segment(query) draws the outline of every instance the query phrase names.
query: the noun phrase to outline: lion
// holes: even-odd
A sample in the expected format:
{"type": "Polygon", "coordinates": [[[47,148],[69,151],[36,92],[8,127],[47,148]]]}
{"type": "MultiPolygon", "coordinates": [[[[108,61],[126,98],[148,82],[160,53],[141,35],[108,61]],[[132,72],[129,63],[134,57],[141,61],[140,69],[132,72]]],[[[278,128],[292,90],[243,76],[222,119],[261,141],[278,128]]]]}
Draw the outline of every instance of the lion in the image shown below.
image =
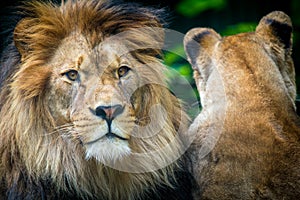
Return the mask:
{"type": "Polygon", "coordinates": [[[189,120],[179,99],[169,91],[164,73],[167,69],[161,62],[161,49],[164,38],[162,29],[164,23],[162,10],[143,7],[139,5],[127,3],[114,4],[110,1],[86,0],[68,0],[58,5],[54,3],[33,1],[25,4],[21,7],[23,17],[14,28],[12,44],[8,47],[1,62],[0,123],[0,195],[7,199],[119,199],[166,198],[183,199],[185,194],[181,188],[180,193],[176,192],[184,178],[177,175],[183,173],[181,156],[184,145],[183,136],[188,127],[189,120]]]}
{"type": "Polygon", "coordinates": [[[243,33],[222,37],[211,28],[194,28],[187,32],[184,39],[185,51],[194,71],[194,77],[200,96],[203,108],[190,127],[189,131],[195,138],[188,152],[191,160],[190,168],[197,183],[198,190],[194,190],[193,195],[197,199],[298,199],[300,195],[300,120],[296,113],[294,101],[296,97],[295,75],[293,61],[291,56],[292,48],[292,27],[291,18],[281,11],[274,11],[262,18],[254,32],[243,33]]]}

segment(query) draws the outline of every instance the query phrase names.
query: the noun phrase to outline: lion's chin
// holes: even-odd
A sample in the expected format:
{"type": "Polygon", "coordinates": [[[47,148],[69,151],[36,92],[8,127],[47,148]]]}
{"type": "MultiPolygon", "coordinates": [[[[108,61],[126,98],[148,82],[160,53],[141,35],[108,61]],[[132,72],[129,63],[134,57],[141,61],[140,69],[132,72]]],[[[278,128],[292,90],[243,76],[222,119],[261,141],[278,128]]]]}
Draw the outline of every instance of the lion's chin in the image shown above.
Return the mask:
{"type": "Polygon", "coordinates": [[[86,147],[86,159],[91,159],[93,158],[100,162],[104,164],[110,164],[122,159],[127,156],[131,153],[131,149],[130,148],[127,140],[123,140],[116,138],[104,138],[100,140],[91,144],[87,144],[86,147]]]}

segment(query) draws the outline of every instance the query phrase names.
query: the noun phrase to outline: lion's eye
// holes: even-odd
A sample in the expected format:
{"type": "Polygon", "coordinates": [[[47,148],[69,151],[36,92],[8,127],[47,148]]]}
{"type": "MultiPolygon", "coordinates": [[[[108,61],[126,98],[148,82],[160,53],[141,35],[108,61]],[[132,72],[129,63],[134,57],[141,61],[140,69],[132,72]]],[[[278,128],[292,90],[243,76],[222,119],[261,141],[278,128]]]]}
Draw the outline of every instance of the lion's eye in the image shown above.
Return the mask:
{"type": "Polygon", "coordinates": [[[130,72],[130,68],[128,66],[124,65],[122,65],[118,70],[117,72],[119,77],[120,78],[124,76],[128,73],[129,70],[130,72]]]}
{"type": "Polygon", "coordinates": [[[78,78],[78,71],[74,70],[71,70],[63,74],[69,79],[69,80],[74,81],[78,78]]]}

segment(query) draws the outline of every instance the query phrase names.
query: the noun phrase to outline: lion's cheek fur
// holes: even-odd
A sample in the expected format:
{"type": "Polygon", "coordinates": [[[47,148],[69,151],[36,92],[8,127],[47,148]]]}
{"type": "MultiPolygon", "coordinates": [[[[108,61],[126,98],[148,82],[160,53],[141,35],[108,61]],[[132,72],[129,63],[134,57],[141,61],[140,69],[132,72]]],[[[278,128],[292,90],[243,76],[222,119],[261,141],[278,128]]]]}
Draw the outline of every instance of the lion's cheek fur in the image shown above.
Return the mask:
{"type": "Polygon", "coordinates": [[[15,81],[13,81],[11,87],[17,89],[18,89],[20,94],[23,98],[28,99],[35,97],[42,94],[44,90],[45,89],[51,75],[51,72],[49,68],[44,66],[35,66],[27,67],[23,65],[22,65],[20,70],[15,76],[15,81]]]}
{"type": "Polygon", "coordinates": [[[53,88],[53,86],[48,89],[50,91],[45,91],[50,94],[48,96],[47,94],[46,102],[49,108],[49,110],[54,121],[56,126],[60,126],[62,125],[70,122],[70,114],[72,105],[74,102],[74,100],[71,95],[72,91],[70,89],[68,90],[70,91],[61,89],[53,88]]]}

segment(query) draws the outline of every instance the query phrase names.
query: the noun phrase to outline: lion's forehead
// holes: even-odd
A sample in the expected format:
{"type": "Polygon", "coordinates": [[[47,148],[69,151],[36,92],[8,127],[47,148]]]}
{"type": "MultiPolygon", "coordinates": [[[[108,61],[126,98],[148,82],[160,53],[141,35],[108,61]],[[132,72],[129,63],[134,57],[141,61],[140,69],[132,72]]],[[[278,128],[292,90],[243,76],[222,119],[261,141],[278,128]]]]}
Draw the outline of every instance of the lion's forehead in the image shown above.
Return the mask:
{"type": "MultiPolygon", "coordinates": [[[[283,61],[284,52],[278,51],[273,51],[271,47],[255,35],[252,33],[244,33],[237,35],[229,36],[224,38],[216,50],[215,54],[215,58],[229,64],[233,67],[237,68],[241,68],[242,65],[246,65],[254,70],[258,70],[263,67],[267,62],[270,65],[274,65],[274,58],[279,59],[283,61]]],[[[268,73],[267,71],[263,71],[261,72],[268,73]]],[[[275,64],[281,64],[280,62],[275,64]]]]}
{"type": "Polygon", "coordinates": [[[120,58],[127,58],[130,52],[127,48],[124,41],[120,41],[116,36],[109,37],[98,43],[97,45],[93,46],[89,43],[89,39],[79,34],[73,34],[63,39],[58,49],[54,53],[54,55],[50,61],[50,65],[51,64],[58,67],[66,66],[64,67],[69,67],[76,64],[78,62],[79,58],[83,58],[83,62],[87,65],[82,65],[93,73],[96,73],[96,70],[101,72],[111,66],[119,63],[123,60],[120,58]]]}
{"type": "MultiPolygon", "coordinates": [[[[265,41],[254,33],[243,33],[241,34],[224,37],[214,50],[212,58],[216,64],[216,68],[218,73],[225,78],[222,79],[222,83],[226,88],[230,88],[234,85],[235,94],[239,91],[244,96],[252,91],[255,94],[260,91],[269,91],[273,89],[277,91],[282,90],[286,91],[287,89],[291,99],[295,99],[296,94],[295,89],[294,78],[293,63],[290,57],[286,55],[285,49],[268,42],[265,41]],[[282,84],[273,84],[274,82],[280,83],[282,84]]],[[[259,95],[269,98],[270,94],[268,93],[262,93],[259,95]]]]}

